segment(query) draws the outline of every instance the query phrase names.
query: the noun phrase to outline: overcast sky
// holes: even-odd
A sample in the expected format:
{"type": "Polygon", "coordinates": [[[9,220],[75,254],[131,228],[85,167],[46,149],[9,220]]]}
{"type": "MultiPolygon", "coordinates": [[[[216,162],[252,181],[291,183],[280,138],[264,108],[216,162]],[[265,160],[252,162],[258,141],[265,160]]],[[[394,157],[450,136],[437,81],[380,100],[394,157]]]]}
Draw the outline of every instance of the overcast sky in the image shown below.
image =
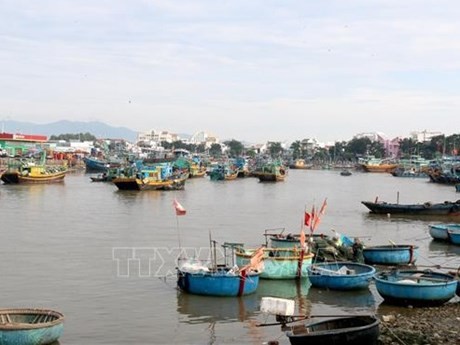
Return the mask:
{"type": "Polygon", "coordinates": [[[288,141],[316,137],[319,141],[350,140],[355,133],[380,131],[389,137],[406,136],[413,130],[440,131],[449,135],[460,131],[460,2],[439,0],[372,0],[296,0],[185,0],[181,1],[165,0],[0,0],[0,119],[45,123],[61,120],[89,121],[98,120],[114,126],[123,126],[138,131],[154,129],[191,134],[202,129],[221,138],[260,142],[267,140],[288,141]]]}

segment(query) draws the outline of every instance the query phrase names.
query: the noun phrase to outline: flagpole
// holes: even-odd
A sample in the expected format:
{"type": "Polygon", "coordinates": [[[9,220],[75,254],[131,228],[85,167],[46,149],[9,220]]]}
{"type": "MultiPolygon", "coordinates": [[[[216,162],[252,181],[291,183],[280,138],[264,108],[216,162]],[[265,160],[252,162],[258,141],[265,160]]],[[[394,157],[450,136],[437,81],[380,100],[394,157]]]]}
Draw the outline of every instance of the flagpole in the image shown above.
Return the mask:
{"type": "Polygon", "coordinates": [[[182,255],[182,249],[181,242],[180,231],[179,222],[179,218],[176,214],[176,224],[178,240],[179,248],[179,259],[182,255]]]}

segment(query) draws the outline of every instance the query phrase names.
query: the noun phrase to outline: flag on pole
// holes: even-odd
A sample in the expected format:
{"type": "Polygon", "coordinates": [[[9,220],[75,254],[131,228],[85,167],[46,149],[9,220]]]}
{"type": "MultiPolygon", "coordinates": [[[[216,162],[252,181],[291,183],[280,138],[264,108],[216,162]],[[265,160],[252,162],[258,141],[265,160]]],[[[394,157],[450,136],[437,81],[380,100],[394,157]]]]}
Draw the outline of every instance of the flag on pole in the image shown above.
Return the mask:
{"type": "Polygon", "coordinates": [[[174,207],[176,212],[176,216],[181,216],[186,214],[186,209],[175,199],[174,198],[173,205],[174,207]]]}
{"type": "Polygon", "coordinates": [[[324,215],[327,205],[327,198],[326,198],[323,203],[318,214],[316,216],[312,226],[313,227],[313,231],[316,229],[319,224],[321,220],[321,216],[324,215]]]}
{"type": "Polygon", "coordinates": [[[305,227],[306,225],[307,227],[310,226],[311,216],[308,212],[305,211],[304,220],[305,227]]]}

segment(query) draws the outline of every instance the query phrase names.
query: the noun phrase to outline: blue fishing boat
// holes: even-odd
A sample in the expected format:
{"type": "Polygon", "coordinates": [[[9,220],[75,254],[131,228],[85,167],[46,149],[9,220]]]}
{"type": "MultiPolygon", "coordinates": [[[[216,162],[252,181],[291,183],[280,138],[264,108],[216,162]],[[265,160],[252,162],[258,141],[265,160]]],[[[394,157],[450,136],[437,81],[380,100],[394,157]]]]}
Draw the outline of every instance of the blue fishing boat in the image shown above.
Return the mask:
{"type": "Polygon", "coordinates": [[[395,304],[419,306],[440,305],[448,301],[455,296],[457,288],[458,281],[451,275],[439,272],[415,270],[395,270],[393,271],[385,271],[377,273],[374,277],[377,291],[384,299],[387,302],[395,304]]]}
{"type": "Polygon", "coordinates": [[[315,345],[339,344],[344,345],[374,345],[378,343],[379,332],[379,320],[374,316],[354,316],[335,318],[311,323],[292,326],[290,331],[286,332],[287,337],[292,345],[304,344],[315,345]]]}
{"type": "Polygon", "coordinates": [[[43,345],[53,343],[59,339],[63,331],[64,315],[56,311],[43,309],[0,309],[0,345],[43,345]]]}
{"type": "Polygon", "coordinates": [[[308,277],[312,285],[316,287],[325,288],[336,290],[354,290],[367,288],[375,273],[376,272],[374,267],[368,265],[350,262],[336,262],[334,263],[321,263],[313,264],[307,268],[308,273],[308,277]]]}
{"type": "Polygon", "coordinates": [[[393,244],[391,245],[382,245],[366,247],[363,250],[363,254],[365,263],[369,264],[390,265],[398,265],[413,264],[416,260],[418,256],[418,246],[404,244],[400,245],[393,244]]]}
{"type": "Polygon", "coordinates": [[[452,230],[459,231],[460,229],[460,224],[454,223],[447,223],[445,224],[433,224],[429,225],[429,233],[433,239],[438,240],[450,241],[449,240],[448,230],[452,230]]]}
{"type": "Polygon", "coordinates": [[[86,171],[89,172],[106,172],[107,170],[110,166],[109,162],[106,160],[99,159],[95,157],[91,157],[89,156],[83,158],[83,162],[85,163],[86,171]]]}
{"type": "MultiPolygon", "coordinates": [[[[263,248],[263,269],[261,270],[260,277],[264,279],[294,279],[308,276],[307,275],[307,268],[311,263],[314,255],[310,253],[302,253],[302,251],[296,248],[263,248]]],[[[245,249],[240,247],[235,250],[236,265],[240,267],[247,265],[255,252],[255,249],[245,249]]]]}
{"type": "Polygon", "coordinates": [[[256,291],[259,281],[259,273],[253,272],[246,274],[246,272],[235,272],[228,268],[217,268],[216,270],[212,270],[200,272],[189,272],[183,269],[178,269],[177,272],[178,278],[177,285],[181,290],[192,294],[214,296],[240,296],[250,294],[256,291]]]}
{"type": "Polygon", "coordinates": [[[460,245],[460,229],[458,230],[449,229],[447,232],[448,234],[448,238],[451,243],[456,245],[460,245]]]}

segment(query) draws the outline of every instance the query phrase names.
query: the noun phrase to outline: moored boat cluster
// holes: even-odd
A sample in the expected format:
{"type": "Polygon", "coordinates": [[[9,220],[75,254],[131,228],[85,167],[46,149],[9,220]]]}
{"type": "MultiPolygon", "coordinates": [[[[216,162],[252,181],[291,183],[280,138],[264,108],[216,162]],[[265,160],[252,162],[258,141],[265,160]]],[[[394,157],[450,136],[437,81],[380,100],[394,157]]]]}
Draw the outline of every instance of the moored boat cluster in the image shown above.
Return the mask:
{"type": "MultiPolygon", "coordinates": [[[[459,275],[432,269],[420,269],[415,266],[418,256],[418,246],[411,244],[397,244],[364,246],[358,238],[351,239],[334,231],[332,235],[314,233],[315,227],[310,227],[310,231],[307,235],[303,225],[300,234],[284,234],[284,229],[276,233],[265,231],[266,244],[259,248],[248,248],[241,243],[225,244],[226,248],[232,248],[234,266],[214,263],[193,269],[193,273],[184,266],[178,267],[178,288],[185,293],[204,295],[237,296],[253,293],[257,290],[260,279],[281,280],[300,280],[302,284],[310,284],[313,288],[342,291],[344,295],[350,291],[368,289],[372,283],[384,303],[410,307],[441,306],[460,294],[459,275]]],[[[272,298],[265,300],[264,311],[276,315],[277,324],[281,325],[292,345],[305,343],[314,344],[339,343],[344,344],[378,344],[380,318],[371,312],[364,315],[323,315],[327,320],[314,320],[315,315],[296,315],[289,305],[295,301],[272,298]]],[[[447,239],[448,233],[455,230],[453,224],[444,226],[446,234],[443,239],[447,239]]],[[[442,228],[443,226],[432,224],[430,228],[442,228]]],[[[313,218],[320,219],[321,213],[316,213],[313,218]]],[[[310,218],[306,217],[305,226],[309,223],[310,218]]]]}

